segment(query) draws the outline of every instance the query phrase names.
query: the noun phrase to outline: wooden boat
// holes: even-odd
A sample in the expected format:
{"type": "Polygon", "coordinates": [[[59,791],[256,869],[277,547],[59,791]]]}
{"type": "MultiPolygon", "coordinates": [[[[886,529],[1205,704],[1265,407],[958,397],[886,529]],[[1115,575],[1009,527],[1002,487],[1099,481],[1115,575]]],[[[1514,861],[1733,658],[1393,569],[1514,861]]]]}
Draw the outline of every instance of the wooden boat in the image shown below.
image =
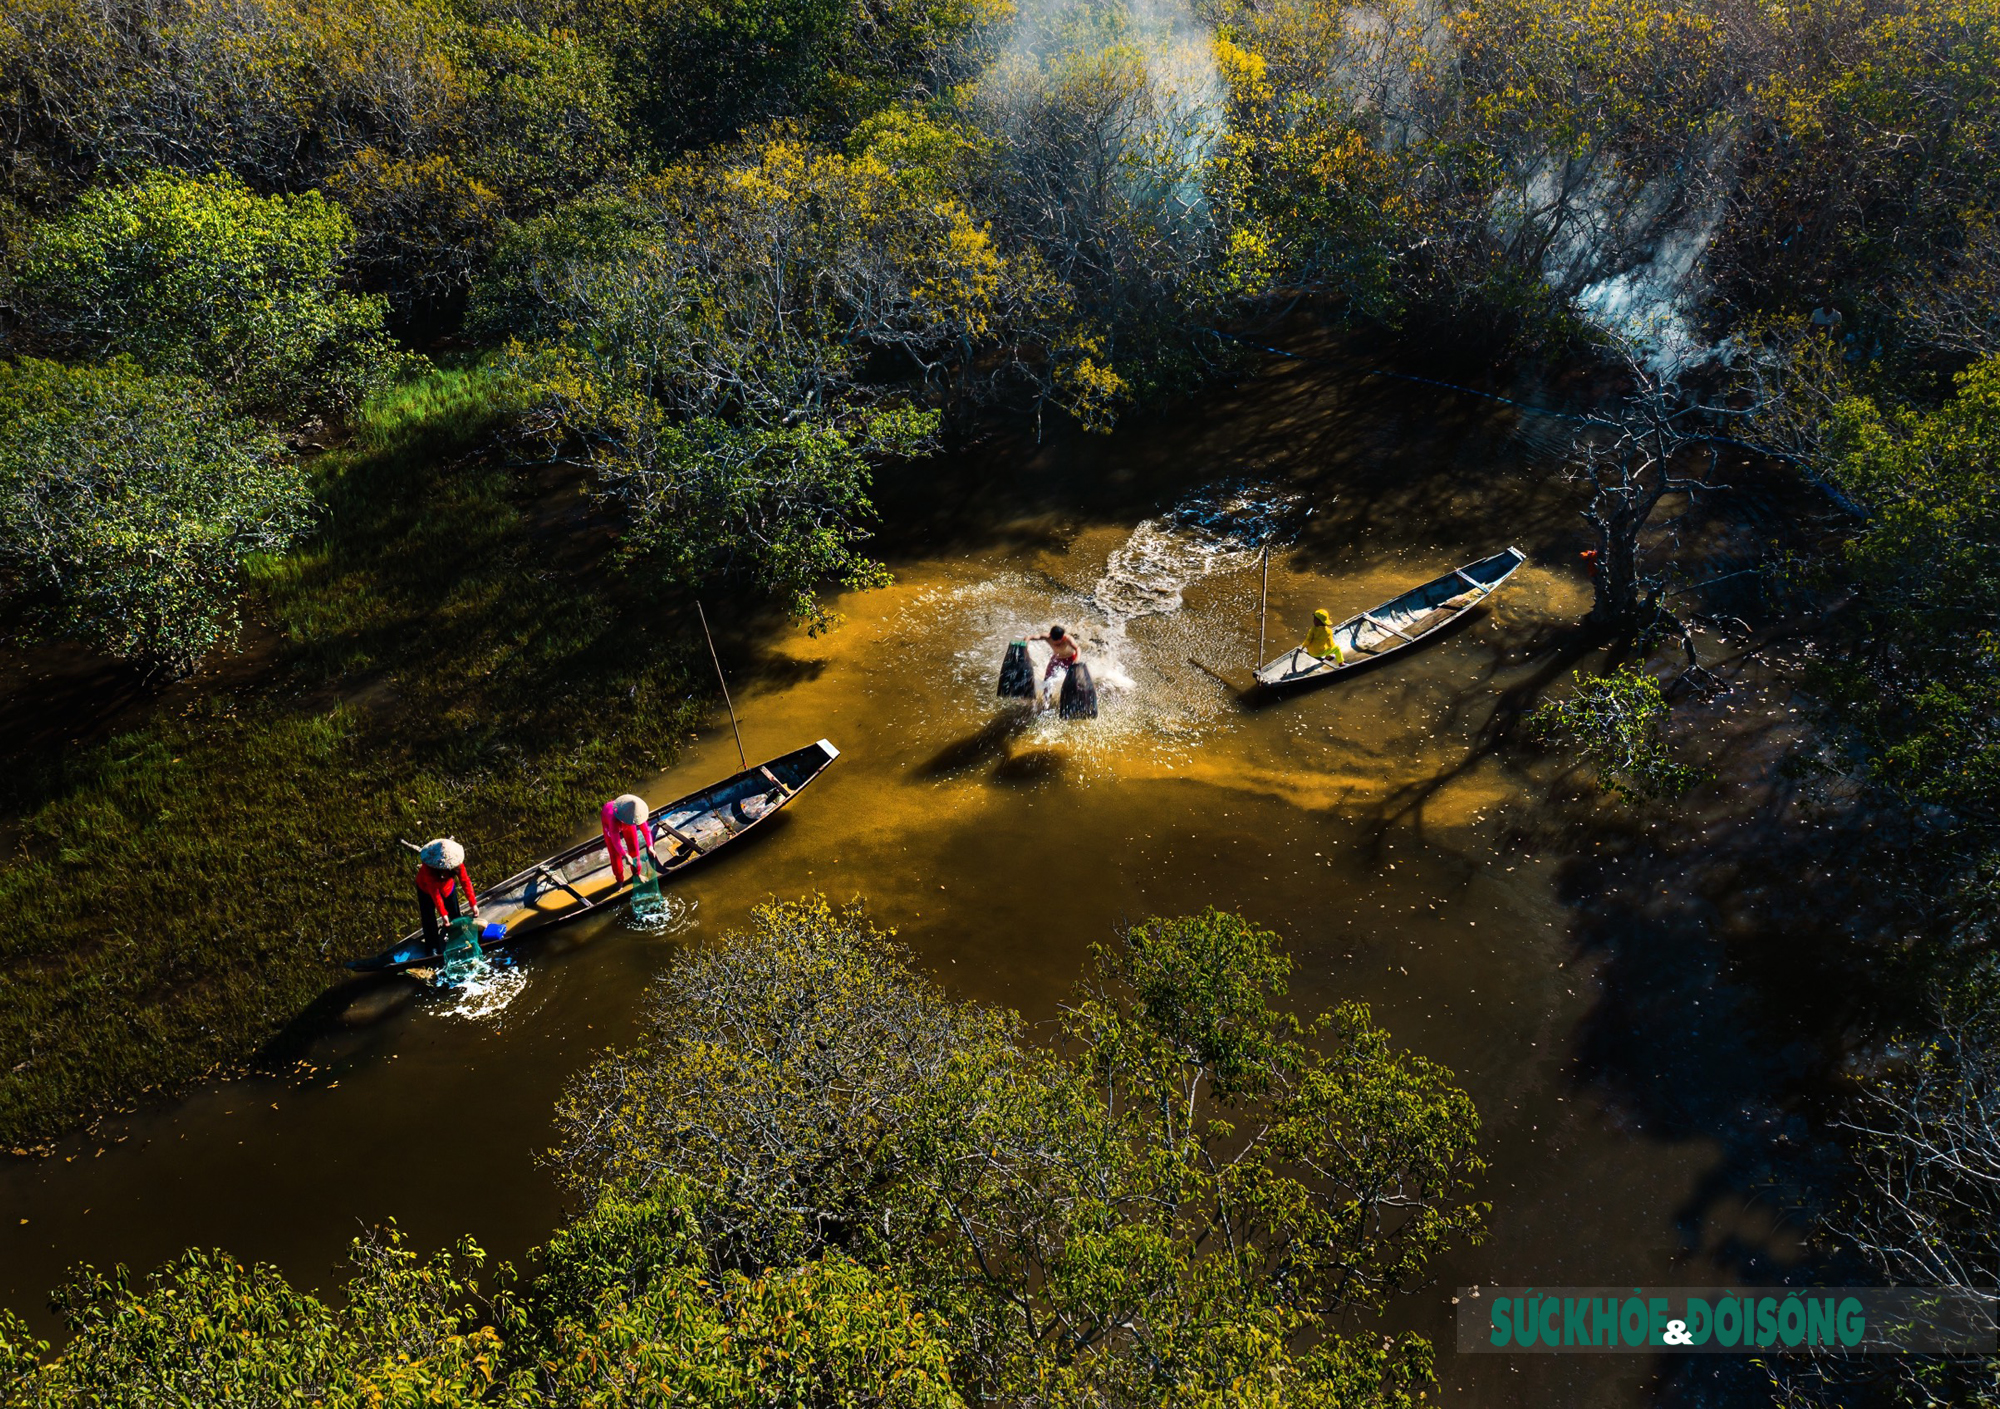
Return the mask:
{"type": "MultiPolygon", "coordinates": [[[[652,811],[656,839],[654,852],[663,880],[689,867],[768,820],[839,756],[832,743],[822,740],[746,770],[652,811]]],[[[527,935],[605,908],[629,894],[633,877],[615,883],[602,835],[538,862],[480,894],[481,947],[489,952],[510,945],[527,935]]],[[[348,963],[350,969],[377,972],[436,966],[443,957],[419,929],[382,954],[348,963]]]]}
{"type": "Polygon", "coordinates": [[[1497,554],[1450,571],[1332,628],[1340,656],[1316,657],[1298,646],[1254,671],[1257,683],[1264,688],[1283,689],[1329,678],[1411,648],[1475,608],[1501,586],[1526,559],[1520,549],[1511,547],[1497,554]]]}

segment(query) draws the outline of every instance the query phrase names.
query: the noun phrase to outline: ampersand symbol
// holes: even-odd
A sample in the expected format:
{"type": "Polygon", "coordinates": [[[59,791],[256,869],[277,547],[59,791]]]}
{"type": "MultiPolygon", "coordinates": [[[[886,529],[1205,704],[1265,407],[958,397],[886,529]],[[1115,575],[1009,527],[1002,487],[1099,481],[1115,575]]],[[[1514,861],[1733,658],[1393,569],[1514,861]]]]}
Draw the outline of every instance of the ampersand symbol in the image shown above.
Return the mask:
{"type": "Polygon", "coordinates": [[[1691,1346],[1693,1341],[1684,1320],[1669,1320],[1663,1335],[1664,1344],[1672,1346],[1691,1346]]]}

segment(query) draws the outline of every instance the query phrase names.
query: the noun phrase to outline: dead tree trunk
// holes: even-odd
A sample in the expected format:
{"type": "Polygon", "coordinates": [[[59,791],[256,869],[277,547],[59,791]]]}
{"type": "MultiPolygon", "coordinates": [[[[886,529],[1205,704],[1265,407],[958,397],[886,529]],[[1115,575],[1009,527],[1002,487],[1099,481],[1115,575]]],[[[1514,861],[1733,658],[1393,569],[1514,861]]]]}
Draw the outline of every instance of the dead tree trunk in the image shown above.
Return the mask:
{"type": "Polygon", "coordinates": [[[1683,399],[1676,388],[1635,365],[1631,368],[1636,387],[1617,417],[1594,417],[1575,442],[1566,475],[1589,486],[1591,495],[1580,512],[1595,536],[1593,583],[1594,598],[1589,620],[1601,626],[1660,632],[1681,640],[1691,673],[1701,670],[1690,627],[1666,606],[1666,575],[1642,562],[1641,541],[1662,498],[1679,492],[1692,496],[1716,486],[1712,478],[1718,455],[1712,439],[1696,424],[1701,405],[1683,399]]]}

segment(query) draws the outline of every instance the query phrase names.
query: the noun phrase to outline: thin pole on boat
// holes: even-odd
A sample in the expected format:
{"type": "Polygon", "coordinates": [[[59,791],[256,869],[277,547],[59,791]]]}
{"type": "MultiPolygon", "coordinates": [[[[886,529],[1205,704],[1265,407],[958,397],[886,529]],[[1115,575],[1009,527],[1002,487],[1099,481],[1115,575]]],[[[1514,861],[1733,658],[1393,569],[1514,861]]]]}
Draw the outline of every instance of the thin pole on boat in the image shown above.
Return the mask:
{"type": "Polygon", "coordinates": [[[742,769],[748,771],[747,756],[744,751],[737,721],[719,660],[701,603],[697,601],[696,605],[722,690],[729,715],[742,769]]]}
{"type": "Polygon", "coordinates": [[[1252,665],[1253,670],[1261,667],[1264,657],[1266,638],[1266,618],[1268,602],[1269,549],[1268,538],[1262,552],[1262,588],[1260,598],[1260,615],[1259,642],[1257,656],[1252,665]]]}

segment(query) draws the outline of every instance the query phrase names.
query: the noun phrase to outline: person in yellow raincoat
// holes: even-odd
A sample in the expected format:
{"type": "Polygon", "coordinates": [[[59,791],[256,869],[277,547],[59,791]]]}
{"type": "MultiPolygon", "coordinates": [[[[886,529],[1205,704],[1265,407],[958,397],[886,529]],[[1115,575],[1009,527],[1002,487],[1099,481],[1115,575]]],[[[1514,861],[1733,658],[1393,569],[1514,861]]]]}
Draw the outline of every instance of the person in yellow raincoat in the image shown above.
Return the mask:
{"type": "Polygon", "coordinates": [[[1330,614],[1324,608],[1314,612],[1314,623],[1303,645],[1304,652],[1319,658],[1331,657],[1336,664],[1344,664],[1344,656],[1333,636],[1330,614]]]}

